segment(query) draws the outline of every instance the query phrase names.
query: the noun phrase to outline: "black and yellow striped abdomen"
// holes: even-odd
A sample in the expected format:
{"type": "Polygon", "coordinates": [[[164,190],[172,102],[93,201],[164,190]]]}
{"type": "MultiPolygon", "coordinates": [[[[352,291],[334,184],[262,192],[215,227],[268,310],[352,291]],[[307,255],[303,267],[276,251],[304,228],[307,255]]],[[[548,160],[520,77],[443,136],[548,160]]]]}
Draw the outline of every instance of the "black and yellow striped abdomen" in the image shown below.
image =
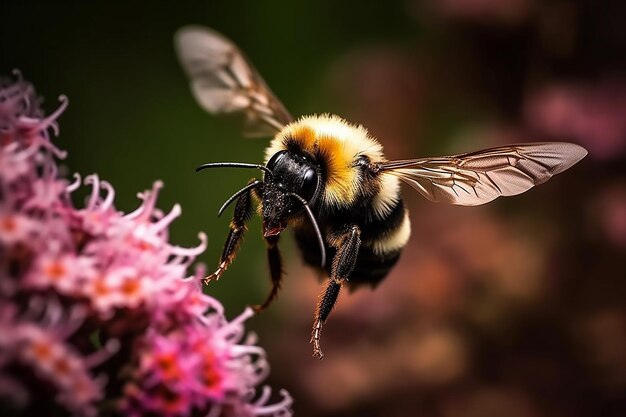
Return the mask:
{"type": "MultiPolygon", "coordinates": [[[[352,206],[334,210],[326,215],[320,213],[320,226],[327,237],[326,242],[326,249],[329,259],[333,259],[340,242],[333,242],[332,236],[341,234],[344,228],[357,225],[361,231],[361,245],[355,267],[348,278],[349,285],[356,286],[363,284],[377,285],[389,272],[398,260],[405,245],[410,235],[410,223],[407,211],[402,200],[399,195],[395,195],[382,212],[373,199],[358,199],[352,206]]],[[[320,263],[319,247],[316,238],[308,224],[295,228],[295,237],[304,259],[307,264],[313,267],[318,267],[320,263]]],[[[326,273],[330,275],[331,263],[326,265],[326,273]]]]}

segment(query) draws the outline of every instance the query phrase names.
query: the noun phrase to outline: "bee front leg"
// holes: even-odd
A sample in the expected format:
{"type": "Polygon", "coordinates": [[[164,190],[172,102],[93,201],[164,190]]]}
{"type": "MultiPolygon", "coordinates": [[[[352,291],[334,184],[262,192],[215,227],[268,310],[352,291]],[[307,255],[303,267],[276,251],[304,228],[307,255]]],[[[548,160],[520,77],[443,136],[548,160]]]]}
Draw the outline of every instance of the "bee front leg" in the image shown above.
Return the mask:
{"type": "Polygon", "coordinates": [[[331,274],[326,288],[322,294],[316,309],[315,318],[310,342],[313,343],[313,356],[322,359],[324,355],[321,349],[320,343],[322,327],[331,311],[335,305],[341,288],[343,284],[355,266],[357,257],[361,242],[360,236],[361,232],[358,226],[352,225],[344,232],[338,240],[338,249],[332,261],[331,274]]]}
{"type": "MultiPolygon", "coordinates": [[[[233,217],[230,224],[230,230],[224,246],[218,267],[215,272],[203,279],[207,285],[211,280],[218,280],[224,272],[236,257],[236,253],[243,239],[244,234],[247,229],[246,222],[250,220],[252,213],[252,205],[251,196],[253,189],[248,190],[238,198],[235,207],[233,217]]],[[[252,179],[249,184],[257,180],[252,179]]]]}

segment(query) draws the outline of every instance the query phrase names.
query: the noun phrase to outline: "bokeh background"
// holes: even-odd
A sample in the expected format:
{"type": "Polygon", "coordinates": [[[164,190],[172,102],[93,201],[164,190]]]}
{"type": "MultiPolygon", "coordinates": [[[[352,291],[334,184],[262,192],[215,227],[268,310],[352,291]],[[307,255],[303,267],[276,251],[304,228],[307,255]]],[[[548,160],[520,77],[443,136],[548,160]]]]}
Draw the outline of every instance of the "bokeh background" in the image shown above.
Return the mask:
{"type": "MultiPolygon", "coordinates": [[[[60,148],[68,149],[67,172],[98,173],[116,186],[118,208],[128,211],[137,205],[136,192],[149,187],[156,178],[166,182],[160,201],[165,210],[180,201],[184,215],[173,224],[173,242],[195,246],[198,231],[205,230],[211,239],[203,260],[212,268],[216,263],[227,232],[228,216],[215,217],[221,202],[250,179],[250,173],[234,170],[193,173],[202,162],[229,160],[260,162],[266,140],[243,140],[236,122],[208,116],[195,104],[174,55],[171,36],[177,28],[190,23],[208,25],[230,36],[248,55],[265,79],[294,115],[331,112],[366,126],[385,145],[387,156],[394,159],[462,152],[512,142],[567,140],[586,146],[590,155],[572,169],[527,194],[473,208],[438,206],[405,189],[414,233],[399,264],[376,291],[344,292],[324,331],[325,360],[313,360],[308,342],[314,307],[322,284],[302,265],[290,236],[282,239],[287,275],[282,293],[270,310],[247,323],[267,349],[273,369],[270,384],[288,389],[296,399],[294,408],[297,416],[386,416],[497,417],[624,416],[626,411],[626,3],[621,0],[409,0],[378,2],[342,1],[194,2],[42,2],[0,1],[0,73],[7,74],[16,67],[37,86],[48,112],[56,107],[59,93],[69,96],[70,106],[61,118],[60,148]]],[[[220,282],[207,289],[226,305],[229,317],[264,298],[269,286],[259,222],[255,219],[239,257],[220,282]]]]}

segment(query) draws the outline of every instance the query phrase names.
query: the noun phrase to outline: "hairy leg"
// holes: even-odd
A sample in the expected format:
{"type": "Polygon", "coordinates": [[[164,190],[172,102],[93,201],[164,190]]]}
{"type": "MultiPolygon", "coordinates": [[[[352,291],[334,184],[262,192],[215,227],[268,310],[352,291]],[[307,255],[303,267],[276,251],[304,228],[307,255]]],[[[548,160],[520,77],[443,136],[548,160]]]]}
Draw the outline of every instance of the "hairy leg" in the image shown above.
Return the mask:
{"type": "Polygon", "coordinates": [[[268,261],[271,281],[272,283],[272,288],[267,298],[261,305],[257,305],[252,308],[258,313],[262,311],[270,305],[276,297],[278,292],[280,289],[283,273],[282,265],[282,261],[278,245],[279,235],[271,236],[266,238],[268,261]]]}
{"type": "MultiPolygon", "coordinates": [[[[236,257],[236,253],[242,241],[244,234],[247,229],[246,223],[250,220],[252,213],[252,206],[251,195],[254,189],[250,189],[239,197],[235,206],[233,217],[230,223],[230,230],[223,249],[219,264],[215,272],[205,278],[205,284],[213,280],[218,280],[224,272],[236,257]]],[[[252,179],[249,183],[250,184],[257,180],[252,179]]]]}
{"type": "Polygon", "coordinates": [[[321,349],[320,343],[322,326],[335,305],[342,286],[345,281],[354,268],[361,242],[360,236],[361,232],[357,225],[352,225],[346,229],[340,238],[337,252],[334,257],[331,269],[331,274],[327,286],[321,296],[315,312],[315,320],[312,331],[311,342],[314,346],[314,351],[313,355],[320,359],[324,356],[321,349]]]}

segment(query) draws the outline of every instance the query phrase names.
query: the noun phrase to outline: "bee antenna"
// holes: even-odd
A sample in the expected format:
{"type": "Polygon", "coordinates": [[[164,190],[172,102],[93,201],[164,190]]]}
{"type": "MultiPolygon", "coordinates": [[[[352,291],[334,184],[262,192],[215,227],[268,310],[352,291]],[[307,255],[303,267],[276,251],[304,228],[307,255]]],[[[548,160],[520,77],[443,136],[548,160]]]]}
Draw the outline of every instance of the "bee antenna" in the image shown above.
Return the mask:
{"type": "Polygon", "coordinates": [[[309,206],[306,200],[297,194],[293,193],[288,193],[288,195],[295,197],[304,207],[312,224],[316,234],[320,248],[321,258],[321,267],[324,268],[326,263],[326,256],[325,247],[322,235],[320,231],[319,226],[316,219],[309,206]]]}
{"type": "Polygon", "coordinates": [[[247,168],[255,168],[260,169],[269,174],[273,177],[273,173],[270,169],[263,165],[257,164],[244,163],[234,162],[220,162],[216,163],[209,163],[203,164],[196,168],[196,172],[209,168],[224,167],[247,168]]]}
{"type": "Polygon", "coordinates": [[[255,181],[247,185],[235,193],[225,201],[221,207],[218,212],[218,218],[228,206],[240,196],[245,193],[249,190],[255,188],[263,182],[259,180],[255,180],[255,181]]]}

